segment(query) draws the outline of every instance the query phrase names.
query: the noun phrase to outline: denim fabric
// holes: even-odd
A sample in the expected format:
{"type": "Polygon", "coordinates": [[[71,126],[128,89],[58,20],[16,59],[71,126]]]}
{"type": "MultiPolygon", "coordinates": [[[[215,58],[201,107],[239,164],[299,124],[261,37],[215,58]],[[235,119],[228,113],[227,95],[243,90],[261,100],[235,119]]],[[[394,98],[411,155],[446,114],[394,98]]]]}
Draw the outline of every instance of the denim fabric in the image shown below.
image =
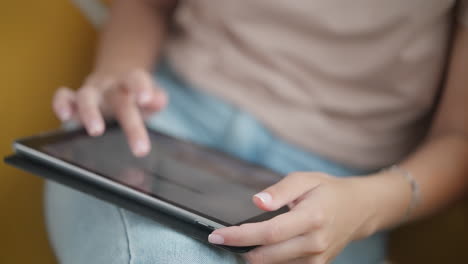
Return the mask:
{"type": "MultiPolygon", "coordinates": [[[[121,263],[149,264],[160,263],[201,263],[205,264],[216,263],[244,263],[240,256],[207,245],[161,225],[154,221],[60,185],[48,181],[45,199],[47,224],[50,238],[59,261],[66,264],[121,263]]],[[[295,171],[319,171],[342,177],[367,173],[339,165],[312,153],[307,152],[289,144],[274,136],[253,117],[213,96],[205,94],[192,88],[169,69],[168,65],[163,65],[157,73],[157,81],[169,94],[170,104],[164,111],[149,118],[147,123],[150,129],[158,130],[230,153],[244,159],[263,165],[283,174],[295,171]]],[[[381,233],[366,239],[351,243],[333,263],[337,264],[367,264],[382,263],[385,257],[386,235],[381,233]]]]}

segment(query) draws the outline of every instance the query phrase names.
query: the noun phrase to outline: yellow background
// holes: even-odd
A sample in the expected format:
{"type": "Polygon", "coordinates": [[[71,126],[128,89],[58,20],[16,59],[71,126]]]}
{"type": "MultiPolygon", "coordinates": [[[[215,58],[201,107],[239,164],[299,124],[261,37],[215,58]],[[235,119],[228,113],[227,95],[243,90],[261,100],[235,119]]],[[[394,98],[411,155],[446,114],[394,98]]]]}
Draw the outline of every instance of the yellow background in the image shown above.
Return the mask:
{"type": "MultiPolygon", "coordinates": [[[[53,116],[50,104],[53,92],[59,85],[77,86],[89,70],[95,41],[95,32],[69,0],[52,0],[42,1],[0,0],[0,157],[4,156],[11,152],[11,143],[15,138],[58,127],[58,122],[53,116]]],[[[36,177],[6,166],[0,162],[0,264],[35,263],[39,264],[56,263],[47,241],[42,212],[42,181],[36,177]]],[[[468,205],[466,200],[444,215],[407,227],[394,233],[391,245],[392,258],[400,263],[468,263],[468,205]]]]}
{"type": "MultiPolygon", "coordinates": [[[[78,86],[81,80],[89,70],[95,38],[95,32],[76,8],[67,0],[28,1],[22,0],[0,0],[0,154],[2,158],[11,151],[11,143],[14,138],[57,127],[59,122],[53,117],[50,104],[53,91],[60,85],[78,86]]],[[[31,263],[55,263],[47,241],[42,211],[42,180],[36,177],[6,166],[1,161],[0,166],[0,264],[31,263]]]]}

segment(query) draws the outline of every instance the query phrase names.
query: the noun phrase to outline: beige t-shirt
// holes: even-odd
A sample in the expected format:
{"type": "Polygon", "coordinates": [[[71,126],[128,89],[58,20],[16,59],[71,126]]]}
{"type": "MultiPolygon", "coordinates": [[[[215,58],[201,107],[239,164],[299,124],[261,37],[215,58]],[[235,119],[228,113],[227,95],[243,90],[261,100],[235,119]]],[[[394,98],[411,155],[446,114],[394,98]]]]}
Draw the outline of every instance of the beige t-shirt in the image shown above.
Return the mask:
{"type": "Polygon", "coordinates": [[[175,15],[175,29],[168,43],[166,53],[173,68],[197,87],[219,96],[251,113],[276,134],[292,143],[341,163],[359,168],[377,168],[397,162],[410,152],[424,136],[438,89],[441,83],[446,58],[452,20],[455,15],[463,21],[468,21],[468,13],[465,0],[455,11],[456,0],[248,0],[181,0],[175,15]]]}

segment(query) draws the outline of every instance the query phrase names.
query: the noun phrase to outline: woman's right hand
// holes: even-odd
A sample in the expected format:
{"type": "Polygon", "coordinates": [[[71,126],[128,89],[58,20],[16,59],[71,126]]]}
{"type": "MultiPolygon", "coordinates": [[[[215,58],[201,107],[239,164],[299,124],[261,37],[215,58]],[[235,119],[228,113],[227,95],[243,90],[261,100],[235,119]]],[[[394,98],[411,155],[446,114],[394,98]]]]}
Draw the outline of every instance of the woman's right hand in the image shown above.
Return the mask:
{"type": "Polygon", "coordinates": [[[132,152],[137,156],[144,156],[151,150],[150,141],[144,123],[145,117],[164,108],[168,101],[167,96],[163,90],[157,87],[148,71],[140,70],[135,70],[126,74],[115,76],[106,76],[90,75],[86,80],[81,88],[76,92],[66,87],[59,88],[55,94],[53,100],[53,110],[62,122],[71,121],[76,121],[82,124],[90,136],[100,136],[105,130],[105,119],[114,118],[119,122],[127,137],[132,152]]]}

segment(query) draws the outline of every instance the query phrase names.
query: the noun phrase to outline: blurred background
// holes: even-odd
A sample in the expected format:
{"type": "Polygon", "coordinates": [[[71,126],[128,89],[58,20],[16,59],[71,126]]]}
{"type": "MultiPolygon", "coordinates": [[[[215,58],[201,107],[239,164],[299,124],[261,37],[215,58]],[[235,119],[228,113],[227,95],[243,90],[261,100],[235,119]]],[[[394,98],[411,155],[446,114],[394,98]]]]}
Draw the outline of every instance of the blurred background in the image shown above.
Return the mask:
{"type": "MultiPolygon", "coordinates": [[[[22,0],[9,1],[1,0],[0,6],[0,154],[2,158],[11,152],[11,142],[16,138],[56,127],[60,124],[54,117],[51,108],[51,100],[54,90],[61,85],[77,87],[90,69],[96,34],[95,30],[72,1],[64,0],[30,1],[22,0]]],[[[0,263],[4,264],[15,263],[56,263],[47,240],[42,211],[42,191],[43,181],[38,178],[7,166],[1,161],[0,168],[0,263]]]]}
{"type": "MultiPolygon", "coordinates": [[[[102,4],[99,0],[86,0],[10,1],[2,0],[0,6],[0,154],[2,158],[11,152],[11,143],[14,139],[57,127],[59,123],[54,117],[50,105],[54,90],[63,85],[77,88],[90,69],[96,40],[96,27],[104,20],[102,4]]],[[[48,242],[42,212],[42,201],[43,181],[36,177],[7,166],[2,162],[0,166],[0,263],[31,263],[42,264],[56,262],[48,242]]],[[[468,263],[468,200],[466,199],[450,209],[433,218],[393,231],[390,248],[391,260],[395,263],[468,263]]]]}

